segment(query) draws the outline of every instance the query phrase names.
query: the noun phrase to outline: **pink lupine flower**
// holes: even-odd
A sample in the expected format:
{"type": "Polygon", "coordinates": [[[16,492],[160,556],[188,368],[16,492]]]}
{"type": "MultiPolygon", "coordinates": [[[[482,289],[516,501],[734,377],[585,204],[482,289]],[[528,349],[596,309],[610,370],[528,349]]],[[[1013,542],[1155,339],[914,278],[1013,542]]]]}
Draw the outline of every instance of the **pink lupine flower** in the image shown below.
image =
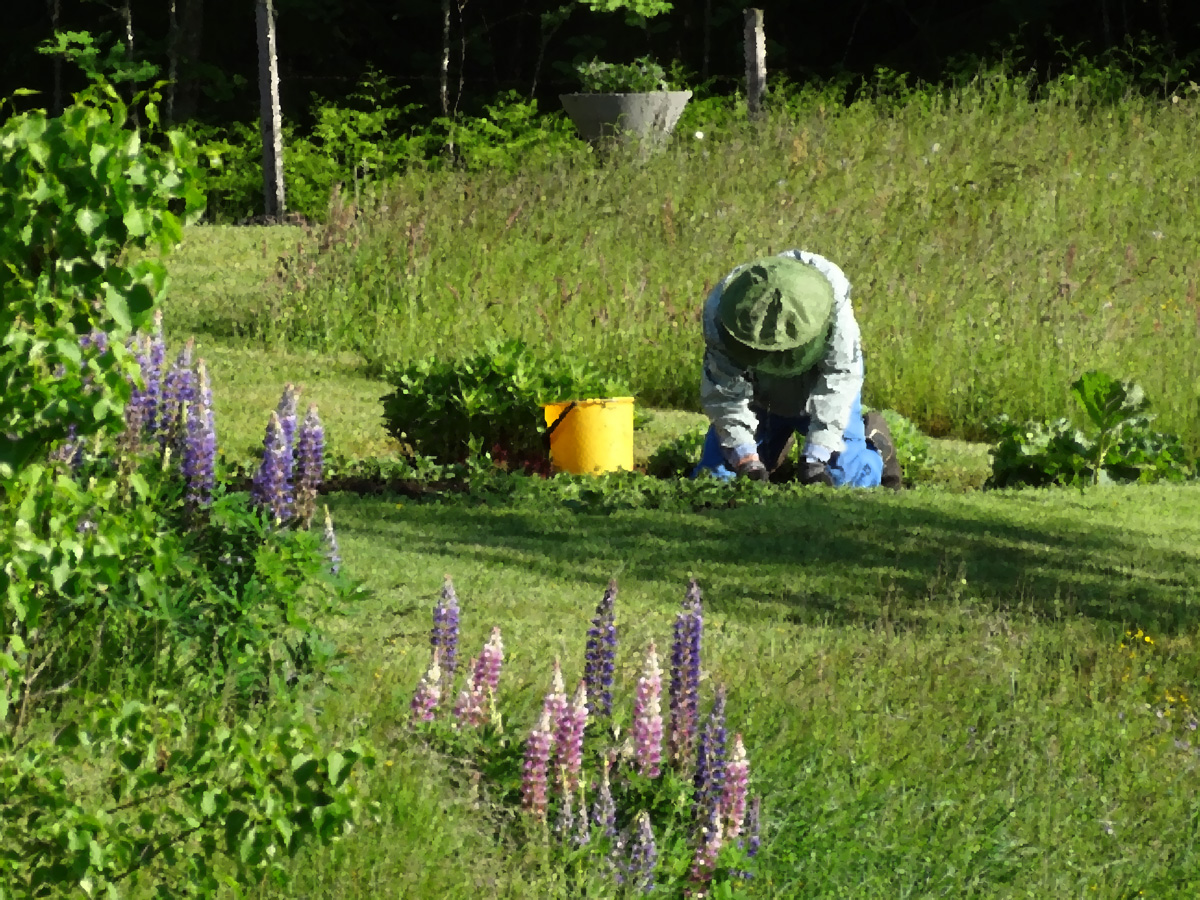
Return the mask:
{"type": "Polygon", "coordinates": [[[634,717],[632,728],[635,760],[640,774],[653,778],[660,774],[663,724],[660,705],[662,676],[656,652],[655,644],[650,642],[642,677],[638,679],[635,696],[634,717]]]}
{"type": "Polygon", "coordinates": [[[479,686],[477,676],[478,658],[472,660],[471,671],[466,684],[458,696],[453,711],[454,717],[464,724],[477,727],[483,723],[486,717],[485,708],[485,695],[479,686]]]}
{"type": "Polygon", "coordinates": [[[474,681],[481,691],[489,691],[494,695],[498,689],[499,681],[503,660],[503,645],[500,627],[493,627],[490,638],[484,647],[481,654],[475,662],[474,671],[474,681]]]}
{"type": "Polygon", "coordinates": [[[432,721],[439,703],[440,695],[441,670],[439,664],[439,651],[434,649],[430,666],[418,685],[411,702],[411,710],[415,721],[432,721]]]}
{"type": "Polygon", "coordinates": [[[731,840],[737,838],[742,831],[746,810],[749,773],[749,763],[741,734],[735,734],[732,750],[725,767],[725,781],[720,802],[721,814],[725,824],[725,836],[731,840]]]}
{"type": "MultiPolygon", "coordinates": [[[[718,811],[714,811],[706,826],[700,830],[691,873],[692,880],[705,886],[712,878],[715,871],[717,858],[723,843],[724,836],[721,818],[718,811]]],[[[704,896],[703,890],[694,896],[704,896]]]]}
{"type": "Polygon", "coordinates": [[[551,686],[544,699],[543,710],[550,718],[552,725],[553,745],[556,756],[558,752],[557,734],[558,724],[568,707],[567,697],[565,691],[565,684],[562,674],[559,660],[556,656],[554,662],[551,686]]]}
{"type": "Polygon", "coordinates": [[[556,727],[556,747],[559,765],[563,768],[564,782],[564,790],[568,793],[577,790],[582,762],[583,738],[588,716],[586,682],[581,679],[571,704],[561,714],[556,727]]]}
{"type": "Polygon", "coordinates": [[[552,724],[549,713],[544,710],[539,722],[531,732],[527,741],[523,766],[522,795],[523,807],[545,821],[547,813],[548,785],[548,774],[552,741],[552,724]]]}

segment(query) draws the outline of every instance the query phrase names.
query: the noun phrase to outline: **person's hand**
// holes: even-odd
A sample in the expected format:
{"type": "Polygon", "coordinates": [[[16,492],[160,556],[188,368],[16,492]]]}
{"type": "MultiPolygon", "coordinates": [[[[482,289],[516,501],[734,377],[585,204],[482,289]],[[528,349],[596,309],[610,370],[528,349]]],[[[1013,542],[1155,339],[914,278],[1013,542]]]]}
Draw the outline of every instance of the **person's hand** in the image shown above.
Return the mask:
{"type": "Polygon", "coordinates": [[[830,487],[834,486],[833,479],[827,463],[810,459],[803,459],[799,468],[798,479],[800,483],[805,485],[822,484],[830,487]]]}
{"type": "Polygon", "coordinates": [[[739,460],[736,469],[738,477],[745,477],[751,480],[766,482],[769,478],[769,474],[766,468],[757,455],[750,455],[739,460]]]}

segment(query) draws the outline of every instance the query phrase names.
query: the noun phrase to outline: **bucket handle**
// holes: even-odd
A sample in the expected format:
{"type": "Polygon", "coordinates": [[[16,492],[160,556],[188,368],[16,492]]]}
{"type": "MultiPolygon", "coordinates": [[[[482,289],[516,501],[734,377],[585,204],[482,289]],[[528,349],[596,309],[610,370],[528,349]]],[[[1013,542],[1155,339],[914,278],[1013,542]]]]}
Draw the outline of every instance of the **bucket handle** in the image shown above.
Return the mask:
{"type": "Polygon", "coordinates": [[[548,456],[550,448],[551,435],[559,426],[570,412],[579,405],[577,400],[572,400],[548,427],[544,435],[544,444],[548,456]]]}

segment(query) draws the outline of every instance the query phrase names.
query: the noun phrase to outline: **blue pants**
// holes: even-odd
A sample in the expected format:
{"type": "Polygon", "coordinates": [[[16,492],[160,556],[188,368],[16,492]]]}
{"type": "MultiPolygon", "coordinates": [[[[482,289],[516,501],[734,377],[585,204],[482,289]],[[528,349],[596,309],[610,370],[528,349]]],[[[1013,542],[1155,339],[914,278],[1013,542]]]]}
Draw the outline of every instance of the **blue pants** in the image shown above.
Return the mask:
{"type": "MultiPolygon", "coordinates": [[[[879,453],[867,445],[861,411],[860,396],[856,396],[852,406],[848,425],[844,434],[846,448],[835,456],[828,466],[835,486],[876,487],[880,485],[883,463],[879,453]]],[[[777,459],[790,436],[797,432],[802,440],[807,433],[809,422],[808,416],[788,417],[756,411],[759,421],[756,437],[760,459],[769,460],[777,459]]],[[[728,464],[714,428],[710,426],[699,462],[692,473],[694,478],[705,470],[723,480],[733,479],[736,473],[728,464]]]]}

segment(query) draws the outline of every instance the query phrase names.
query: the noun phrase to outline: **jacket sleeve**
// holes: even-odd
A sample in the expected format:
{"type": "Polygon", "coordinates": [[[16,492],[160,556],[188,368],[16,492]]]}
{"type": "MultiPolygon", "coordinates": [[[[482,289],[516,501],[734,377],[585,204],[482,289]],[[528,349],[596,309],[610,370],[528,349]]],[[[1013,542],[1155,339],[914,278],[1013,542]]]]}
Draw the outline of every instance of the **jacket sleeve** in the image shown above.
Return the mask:
{"type": "Polygon", "coordinates": [[[716,326],[716,309],[725,280],[714,288],[705,304],[703,320],[705,343],[700,396],[702,408],[711,421],[727,461],[731,465],[739,458],[756,450],[755,433],[759,424],[749,405],[753,397],[753,386],[746,374],[722,352],[716,326]]]}
{"type": "Polygon", "coordinates": [[[841,269],[833,263],[817,255],[803,251],[788,251],[789,255],[815,267],[831,280],[835,295],[834,319],[828,348],[817,368],[817,379],[806,403],[806,411],[811,419],[806,443],[837,452],[845,450],[844,434],[849,423],[851,408],[863,385],[864,371],[860,330],[852,309],[850,298],[851,286],[841,269]]]}

